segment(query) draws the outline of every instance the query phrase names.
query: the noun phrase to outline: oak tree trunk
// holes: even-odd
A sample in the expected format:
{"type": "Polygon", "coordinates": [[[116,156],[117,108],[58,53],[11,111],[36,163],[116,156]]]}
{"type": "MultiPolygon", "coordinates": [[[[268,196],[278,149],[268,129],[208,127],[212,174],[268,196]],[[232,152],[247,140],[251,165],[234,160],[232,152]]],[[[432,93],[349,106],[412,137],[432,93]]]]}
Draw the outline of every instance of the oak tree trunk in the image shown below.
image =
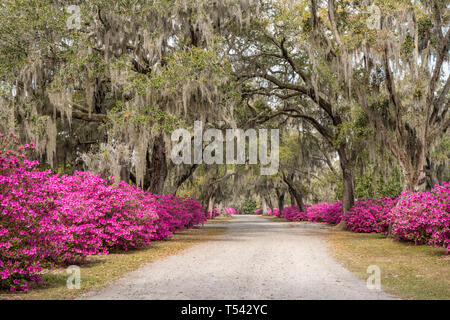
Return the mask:
{"type": "Polygon", "coordinates": [[[152,154],[152,156],[149,173],[150,178],[149,185],[149,191],[155,194],[163,194],[164,188],[164,184],[167,177],[168,172],[166,158],[166,148],[163,134],[161,134],[155,139],[152,154]]]}
{"type": "Polygon", "coordinates": [[[265,198],[266,197],[261,197],[261,203],[262,211],[262,215],[267,215],[267,202],[265,198]]]}
{"type": "Polygon", "coordinates": [[[279,216],[281,216],[283,208],[284,208],[284,202],[285,194],[284,192],[277,195],[278,200],[279,216]]]}
{"type": "Polygon", "coordinates": [[[354,198],[354,171],[348,168],[343,168],[343,198],[342,202],[343,212],[344,214],[354,206],[355,199],[354,198]]]}
{"type": "Polygon", "coordinates": [[[354,206],[355,199],[354,194],[354,185],[355,175],[347,156],[345,152],[345,147],[341,146],[338,152],[342,173],[343,183],[343,194],[342,201],[343,215],[354,206]]]}

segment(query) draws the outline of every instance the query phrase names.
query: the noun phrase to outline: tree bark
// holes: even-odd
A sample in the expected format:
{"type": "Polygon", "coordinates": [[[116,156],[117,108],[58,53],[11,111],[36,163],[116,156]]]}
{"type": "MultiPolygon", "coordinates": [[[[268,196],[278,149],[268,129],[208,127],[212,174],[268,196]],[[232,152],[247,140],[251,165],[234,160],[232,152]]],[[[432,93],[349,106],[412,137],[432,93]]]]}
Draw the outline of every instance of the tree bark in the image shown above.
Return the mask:
{"type": "Polygon", "coordinates": [[[344,214],[354,206],[355,199],[354,198],[354,171],[348,168],[344,168],[343,171],[343,212],[344,214]]]}
{"type": "Polygon", "coordinates": [[[343,215],[354,206],[355,199],[354,194],[354,185],[355,175],[353,169],[345,151],[345,146],[341,145],[338,151],[339,159],[342,173],[343,183],[343,192],[342,203],[343,215]]]}
{"type": "Polygon", "coordinates": [[[305,212],[305,209],[302,192],[298,191],[294,184],[293,180],[289,177],[283,176],[284,181],[288,187],[291,197],[291,201],[292,206],[296,206],[294,205],[296,204],[300,212],[305,212]],[[293,198],[296,202],[292,202],[293,198]]]}
{"type": "Polygon", "coordinates": [[[264,196],[261,196],[261,203],[262,215],[267,215],[267,202],[264,196]]]}
{"type": "Polygon", "coordinates": [[[130,168],[128,164],[124,164],[126,165],[121,165],[120,172],[120,179],[125,182],[128,183],[130,182],[130,168]]]}
{"type": "Polygon", "coordinates": [[[167,170],[166,154],[165,156],[166,150],[164,136],[162,133],[156,137],[153,147],[152,156],[149,173],[150,178],[149,185],[149,191],[155,194],[163,194],[164,188],[164,184],[167,177],[168,169],[167,170]]]}
{"type": "Polygon", "coordinates": [[[283,192],[279,192],[277,189],[277,196],[279,212],[279,216],[281,216],[283,208],[284,208],[284,203],[285,193],[283,192]]]}
{"type": "Polygon", "coordinates": [[[208,211],[210,212],[209,217],[212,218],[213,211],[214,209],[215,201],[215,197],[213,196],[211,197],[210,198],[208,204],[208,211]]]}
{"type": "Polygon", "coordinates": [[[178,177],[175,183],[175,189],[174,193],[176,196],[176,194],[178,190],[184,182],[188,180],[193,174],[198,167],[198,164],[196,164],[189,166],[189,167],[185,173],[178,177]]]}
{"type": "Polygon", "coordinates": [[[289,190],[290,195],[290,199],[291,207],[294,207],[296,204],[295,197],[292,191],[293,190],[289,190]]]}
{"type": "MultiPolygon", "coordinates": [[[[400,156],[398,159],[400,166],[402,170],[404,181],[403,187],[404,191],[409,190],[414,192],[418,191],[420,182],[425,176],[424,166],[425,164],[425,149],[422,143],[417,143],[416,146],[417,150],[412,152],[409,150],[401,150],[400,156]]],[[[410,145],[406,148],[410,150],[410,145]]]]}

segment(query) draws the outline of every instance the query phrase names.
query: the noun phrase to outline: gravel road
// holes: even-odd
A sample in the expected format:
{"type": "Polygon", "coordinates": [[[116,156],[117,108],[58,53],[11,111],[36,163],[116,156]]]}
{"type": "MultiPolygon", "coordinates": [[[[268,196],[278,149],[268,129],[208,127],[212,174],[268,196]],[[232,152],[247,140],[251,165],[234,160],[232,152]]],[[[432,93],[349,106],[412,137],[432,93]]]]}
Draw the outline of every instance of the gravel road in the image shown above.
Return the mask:
{"type": "Polygon", "coordinates": [[[328,227],[324,225],[312,224],[274,222],[262,217],[254,216],[237,216],[228,224],[224,224],[228,231],[213,240],[201,243],[179,254],[151,263],[102,289],[87,294],[80,299],[194,299],[198,300],[211,299],[237,299],[242,300],[283,299],[391,299],[395,298],[381,291],[367,289],[365,281],[358,278],[340,265],[330,255],[323,235],[328,227]]]}

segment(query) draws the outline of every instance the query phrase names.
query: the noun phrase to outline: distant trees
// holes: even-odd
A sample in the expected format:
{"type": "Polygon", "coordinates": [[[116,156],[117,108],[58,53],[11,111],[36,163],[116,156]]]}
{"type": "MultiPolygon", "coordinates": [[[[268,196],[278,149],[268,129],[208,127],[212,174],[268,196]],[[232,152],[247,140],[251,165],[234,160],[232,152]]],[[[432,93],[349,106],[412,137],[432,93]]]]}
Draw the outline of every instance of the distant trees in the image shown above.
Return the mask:
{"type": "MultiPolygon", "coordinates": [[[[413,4],[400,1],[376,2],[377,10],[369,10],[367,2],[340,2],[332,0],[322,2],[312,1],[268,1],[264,7],[266,13],[255,18],[250,28],[245,29],[230,44],[234,53],[231,58],[236,68],[236,77],[242,84],[249,99],[266,97],[273,108],[259,112],[252,120],[257,124],[275,118],[288,118],[302,119],[310,123],[334,149],[339,158],[342,180],[342,195],[344,212],[353,206],[355,192],[355,169],[366,149],[385,148],[390,151],[400,166],[404,189],[417,190],[427,176],[434,184],[437,180],[430,172],[433,160],[427,158],[448,134],[449,119],[449,75],[443,71],[449,61],[449,16],[443,1],[420,1],[413,4]]],[[[447,158],[450,153],[447,147],[447,158]]]]}

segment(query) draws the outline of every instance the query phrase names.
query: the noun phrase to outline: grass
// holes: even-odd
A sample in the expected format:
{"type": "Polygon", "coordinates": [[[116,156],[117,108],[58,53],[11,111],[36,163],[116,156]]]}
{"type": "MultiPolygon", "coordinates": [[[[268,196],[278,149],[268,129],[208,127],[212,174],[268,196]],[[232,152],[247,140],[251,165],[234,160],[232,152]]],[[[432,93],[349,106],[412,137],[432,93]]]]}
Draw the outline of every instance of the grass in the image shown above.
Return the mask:
{"type": "MultiPolygon", "coordinates": [[[[198,228],[176,233],[173,239],[153,242],[151,246],[147,248],[125,252],[115,253],[103,256],[95,256],[89,257],[87,261],[80,266],[81,270],[81,289],[67,289],[66,282],[69,276],[66,272],[66,269],[60,269],[44,270],[42,278],[42,284],[33,285],[28,293],[6,293],[0,294],[0,300],[68,300],[73,299],[93,289],[99,289],[127,273],[131,272],[146,264],[168,256],[177,254],[203,241],[207,241],[224,232],[225,228],[211,226],[207,228],[198,228]]],[[[209,220],[207,224],[213,225],[219,223],[228,223],[229,217],[218,217],[213,220],[209,220]]]]}
{"type": "Polygon", "coordinates": [[[333,253],[334,257],[348,269],[364,279],[368,279],[367,266],[376,265],[381,269],[381,283],[383,290],[404,299],[432,300],[437,299],[450,299],[450,256],[445,255],[445,249],[429,247],[425,245],[415,246],[410,243],[401,242],[376,234],[362,234],[343,231],[333,231],[328,234],[328,240],[333,253]]]}

